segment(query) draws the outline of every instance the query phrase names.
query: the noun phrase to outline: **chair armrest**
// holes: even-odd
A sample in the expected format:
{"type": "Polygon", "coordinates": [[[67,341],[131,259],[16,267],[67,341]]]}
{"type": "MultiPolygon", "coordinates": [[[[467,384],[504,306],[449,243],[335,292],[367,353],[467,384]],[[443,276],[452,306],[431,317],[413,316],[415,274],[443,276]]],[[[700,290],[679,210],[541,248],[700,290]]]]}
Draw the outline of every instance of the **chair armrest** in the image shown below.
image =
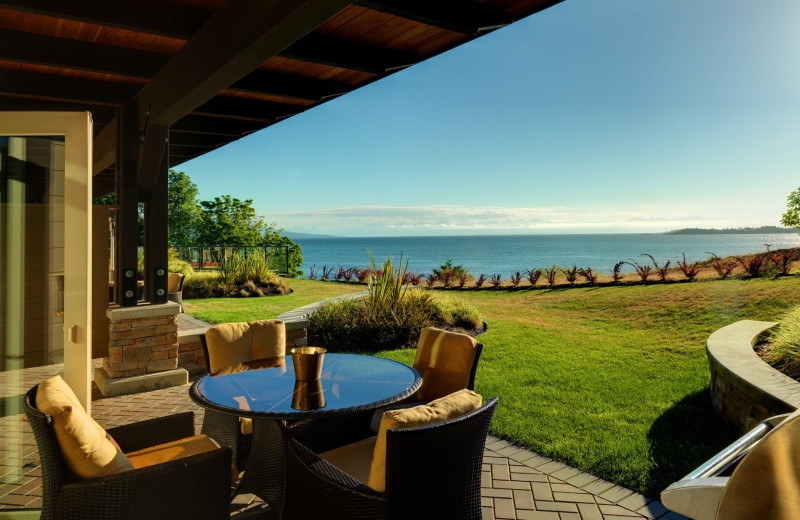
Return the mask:
{"type": "Polygon", "coordinates": [[[119,520],[149,518],[169,518],[173,520],[187,520],[199,518],[230,518],[231,451],[227,447],[172,461],[90,480],[72,482],[62,487],[62,512],[65,519],[113,518],[119,520]]]}
{"type": "Polygon", "coordinates": [[[353,414],[330,416],[295,421],[287,423],[287,433],[292,437],[316,453],[320,453],[358,441],[374,435],[369,428],[372,411],[367,411],[353,414]]]}
{"type": "Polygon", "coordinates": [[[715,520],[720,501],[724,488],[728,481],[728,477],[710,477],[679,481],[672,484],[661,493],[662,504],[670,510],[697,520],[715,520]]]}
{"type": "Polygon", "coordinates": [[[194,424],[194,412],[185,412],[178,414],[145,420],[131,424],[108,429],[107,431],[119,445],[123,452],[129,452],[177,440],[195,435],[194,424]]]}

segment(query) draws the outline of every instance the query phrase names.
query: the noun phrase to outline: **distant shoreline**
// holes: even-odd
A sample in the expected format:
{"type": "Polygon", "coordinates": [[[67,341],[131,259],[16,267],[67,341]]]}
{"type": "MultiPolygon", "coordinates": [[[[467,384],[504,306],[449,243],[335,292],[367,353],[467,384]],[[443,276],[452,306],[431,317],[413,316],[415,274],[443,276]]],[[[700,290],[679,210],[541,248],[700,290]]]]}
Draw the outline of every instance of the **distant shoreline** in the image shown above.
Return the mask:
{"type": "Polygon", "coordinates": [[[798,229],[794,228],[787,228],[775,226],[760,226],[762,227],[727,228],[723,229],[707,228],[685,228],[666,232],[665,235],[698,235],[721,234],[757,234],[798,233],[798,229]]]}

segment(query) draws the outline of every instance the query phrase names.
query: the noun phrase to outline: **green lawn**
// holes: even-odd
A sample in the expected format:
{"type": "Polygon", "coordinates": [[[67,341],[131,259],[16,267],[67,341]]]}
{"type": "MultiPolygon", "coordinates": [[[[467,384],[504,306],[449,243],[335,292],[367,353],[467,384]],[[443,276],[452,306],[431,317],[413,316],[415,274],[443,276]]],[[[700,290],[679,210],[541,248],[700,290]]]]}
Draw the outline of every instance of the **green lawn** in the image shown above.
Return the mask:
{"type": "MultiPolygon", "coordinates": [[[[491,429],[494,434],[591,473],[652,496],[728,444],[736,435],[713,414],[708,395],[709,373],[704,348],[706,338],[713,330],[740,319],[774,320],[800,301],[800,276],[773,280],[737,280],[645,286],[505,291],[449,291],[479,307],[490,327],[479,339],[485,346],[476,381],[479,394],[501,398],[491,429]]],[[[216,301],[237,320],[259,315],[263,300],[280,300],[285,297],[216,301]]],[[[334,284],[292,280],[299,301],[300,292],[333,290],[334,284]]],[[[396,351],[377,354],[411,364],[412,351],[396,351]]],[[[211,302],[197,302],[186,310],[204,320],[203,311],[211,302]]],[[[273,316],[291,307],[271,307],[273,316]]],[[[341,292],[351,292],[359,286],[343,286],[341,292]]],[[[327,293],[309,301],[331,296],[327,293]]]]}

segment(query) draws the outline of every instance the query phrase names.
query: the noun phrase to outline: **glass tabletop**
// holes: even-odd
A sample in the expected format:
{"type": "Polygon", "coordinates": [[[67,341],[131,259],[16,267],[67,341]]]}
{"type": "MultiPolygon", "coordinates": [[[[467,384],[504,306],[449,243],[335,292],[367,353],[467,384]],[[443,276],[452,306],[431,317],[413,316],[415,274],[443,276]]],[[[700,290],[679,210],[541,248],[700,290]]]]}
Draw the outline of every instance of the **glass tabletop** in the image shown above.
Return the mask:
{"type": "Polygon", "coordinates": [[[190,391],[191,397],[201,405],[241,416],[277,418],[288,418],[306,415],[320,415],[342,413],[381,407],[398,401],[413,393],[421,385],[421,377],[416,370],[398,362],[375,357],[350,354],[325,354],[321,378],[314,381],[296,381],[291,355],[285,357],[285,365],[280,367],[250,370],[234,374],[213,377],[207,376],[195,383],[190,391]]]}

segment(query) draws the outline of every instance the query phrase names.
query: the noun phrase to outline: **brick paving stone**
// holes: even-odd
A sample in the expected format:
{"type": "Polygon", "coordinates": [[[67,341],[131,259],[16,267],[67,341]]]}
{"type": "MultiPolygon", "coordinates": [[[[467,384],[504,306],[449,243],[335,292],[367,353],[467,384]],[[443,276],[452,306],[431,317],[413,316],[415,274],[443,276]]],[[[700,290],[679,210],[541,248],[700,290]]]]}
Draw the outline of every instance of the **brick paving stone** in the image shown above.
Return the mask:
{"type": "Polygon", "coordinates": [[[581,520],[581,517],[579,513],[573,513],[561,512],[560,514],[559,512],[560,520],[581,520]]]}
{"type": "Polygon", "coordinates": [[[516,509],[528,509],[530,510],[535,509],[535,505],[532,493],[529,488],[528,490],[514,490],[513,493],[514,504],[516,509]]]}
{"type": "Polygon", "coordinates": [[[511,519],[516,520],[516,512],[513,500],[509,499],[499,498],[494,498],[494,512],[495,518],[500,519],[511,519]]]}
{"type": "Polygon", "coordinates": [[[552,492],[550,486],[546,483],[531,483],[531,487],[535,501],[536,500],[552,501],[553,497],[552,492]]]}
{"type": "Polygon", "coordinates": [[[537,473],[526,474],[522,473],[516,473],[512,471],[511,476],[511,480],[517,481],[534,482],[548,482],[548,479],[546,475],[537,473]]]}
{"type": "Polygon", "coordinates": [[[493,480],[493,486],[495,489],[530,490],[530,484],[527,482],[504,480],[493,480]]]}
{"type": "Polygon", "coordinates": [[[505,464],[492,464],[492,478],[494,481],[501,480],[510,480],[510,474],[508,466],[505,464]]]}
{"type": "Polygon", "coordinates": [[[601,479],[597,479],[588,484],[580,487],[585,491],[595,495],[599,495],[615,486],[610,482],[601,479]]]}
{"type": "Polygon", "coordinates": [[[625,516],[632,517],[630,516],[640,517],[641,515],[617,505],[601,505],[599,507],[604,516],[611,515],[625,516]]]}
{"type": "Polygon", "coordinates": [[[497,454],[507,458],[516,453],[523,451],[528,452],[529,451],[515,445],[512,445],[498,450],[495,450],[497,454]]]}
{"type": "Polygon", "coordinates": [[[538,469],[538,467],[550,462],[553,460],[548,458],[540,455],[535,455],[535,456],[525,460],[523,462],[527,467],[538,469]]]}
{"type": "Polygon", "coordinates": [[[507,463],[507,459],[502,457],[492,456],[486,457],[488,456],[484,455],[483,462],[485,464],[493,465],[494,464],[501,464],[506,465],[507,463]]]}
{"type": "Polygon", "coordinates": [[[535,500],[536,510],[546,511],[573,512],[578,512],[577,505],[573,503],[555,502],[539,500],[535,500]]]}
{"type": "Polygon", "coordinates": [[[481,496],[481,506],[484,507],[493,507],[493,499],[490,497],[481,496]]]}
{"type": "Polygon", "coordinates": [[[553,472],[551,475],[562,480],[567,480],[572,477],[580,473],[580,471],[574,468],[570,467],[566,467],[553,472]]]}
{"type": "Polygon", "coordinates": [[[571,493],[577,493],[582,491],[578,488],[569,484],[559,483],[554,483],[551,477],[551,487],[554,492],[571,493]]]}
{"type": "Polygon", "coordinates": [[[581,488],[586,485],[598,479],[596,477],[588,473],[580,472],[578,474],[566,480],[568,483],[576,487],[581,488]]]}
{"type": "Polygon", "coordinates": [[[494,511],[493,507],[482,507],[482,520],[495,520],[494,511]]]}
{"type": "Polygon", "coordinates": [[[517,520],[560,520],[559,514],[557,512],[543,511],[538,511],[522,510],[518,512],[517,520]]]}
{"type": "Polygon", "coordinates": [[[518,464],[510,463],[509,465],[511,473],[537,474],[541,474],[538,471],[522,464],[518,464]]]}
{"type": "Polygon", "coordinates": [[[491,475],[491,471],[482,471],[481,474],[481,486],[482,488],[491,487],[492,483],[491,475]]]}
{"type": "Polygon", "coordinates": [[[551,475],[557,471],[568,467],[563,463],[551,460],[551,461],[536,467],[540,471],[549,475],[551,475]]]}
{"type": "Polygon", "coordinates": [[[607,500],[602,498],[599,496],[595,495],[595,500],[598,505],[613,505],[613,503],[607,500]]]}
{"type": "Polygon", "coordinates": [[[597,505],[594,504],[582,503],[577,504],[582,520],[603,520],[603,516],[600,510],[597,505]]]}
{"type": "Polygon", "coordinates": [[[512,498],[512,490],[507,489],[482,488],[482,496],[497,498],[512,498]]]}
{"type": "Polygon", "coordinates": [[[538,456],[538,455],[534,453],[527,450],[521,450],[509,456],[509,459],[522,463],[523,462],[538,456]]]}
{"type": "Polygon", "coordinates": [[[617,503],[627,497],[633,493],[631,490],[616,485],[611,488],[607,490],[600,494],[601,497],[606,499],[614,503],[617,503]]]}
{"type": "Polygon", "coordinates": [[[637,493],[633,493],[633,494],[618,502],[616,504],[630,510],[635,511],[645,506],[650,502],[653,501],[642,495],[637,493]]]}
{"type": "Polygon", "coordinates": [[[555,500],[559,502],[587,503],[594,504],[594,497],[587,493],[563,493],[554,491],[553,495],[555,500]]]}

